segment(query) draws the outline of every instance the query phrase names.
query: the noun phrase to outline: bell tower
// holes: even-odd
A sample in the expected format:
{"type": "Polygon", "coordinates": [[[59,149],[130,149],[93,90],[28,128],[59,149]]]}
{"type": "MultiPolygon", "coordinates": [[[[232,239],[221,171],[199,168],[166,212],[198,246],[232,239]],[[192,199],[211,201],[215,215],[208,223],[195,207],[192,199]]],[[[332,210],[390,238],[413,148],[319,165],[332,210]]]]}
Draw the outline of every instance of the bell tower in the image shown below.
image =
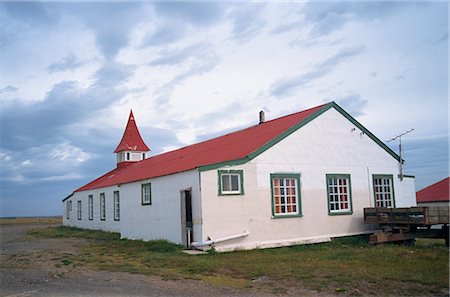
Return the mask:
{"type": "Polygon", "coordinates": [[[132,110],[131,110],[127,124],[124,133],[120,142],[114,152],[117,156],[117,167],[127,166],[127,165],[146,159],[146,152],[150,151],[147,145],[143,141],[138,129],[136,123],[132,110]]]}

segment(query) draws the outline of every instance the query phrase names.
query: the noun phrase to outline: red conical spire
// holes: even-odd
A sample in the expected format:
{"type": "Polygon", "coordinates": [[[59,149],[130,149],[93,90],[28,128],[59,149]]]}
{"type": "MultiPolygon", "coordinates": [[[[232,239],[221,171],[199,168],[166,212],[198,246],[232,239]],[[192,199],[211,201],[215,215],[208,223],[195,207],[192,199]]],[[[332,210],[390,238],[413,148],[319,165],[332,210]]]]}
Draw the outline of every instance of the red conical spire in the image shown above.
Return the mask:
{"type": "Polygon", "coordinates": [[[118,153],[122,151],[135,151],[146,152],[150,150],[147,146],[142,139],[136,124],[136,122],[131,109],[127,125],[124,132],[123,136],[119,144],[113,153],[118,153]]]}

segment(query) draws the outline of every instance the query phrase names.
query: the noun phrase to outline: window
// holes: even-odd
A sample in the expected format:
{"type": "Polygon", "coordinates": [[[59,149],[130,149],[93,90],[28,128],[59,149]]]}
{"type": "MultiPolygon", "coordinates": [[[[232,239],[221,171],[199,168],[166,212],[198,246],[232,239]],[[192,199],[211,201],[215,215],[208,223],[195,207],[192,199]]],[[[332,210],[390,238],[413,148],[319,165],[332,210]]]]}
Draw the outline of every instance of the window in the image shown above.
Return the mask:
{"type": "Polygon", "coordinates": [[[142,160],[145,160],[145,153],[142,153],[142,160]]]}
{"type": "Polygon", "coordinates": [[[93,220],[93,195],[89,195],[88,198],[88,214],[89,220],[93,220]]]}
{"type": "Polygon", "coordinates": [[[300,174],[271,174],[272,207],[272,213],[274,218],[280,217],[284,217],[301,216],[301,211],[300,180],[300,174]]]}
{"type": "Polygon", "coordinates": [[[70,200],[68,201],[66,201],[66,219],[69,219],[70,218],[71,204],[72,201],[70,200]]]}
{"type": "Polygon", "coordinates": [[[105,197],[105,193],[100,193],[100,218],[101,220],[105,220],[106,218],[106,214],[105,197]]]}
{"type": "Polygon", "coordinates": [[[77,202],[77,219],[80,220],[82,219],[82,203],[79,199],[77,202]]]}
{"type": "Polygon", "coordinates": [[[373,175],[373,183],[374,191],[375,207],[395,207],[395,201],[393,183],[393,175],[373,175]]]}
{"type": "Polygon", "coordinates": [[[126,154],[126,160],[129,161],[130,159],[130,154],[128,151],[126,154]]]}
{"type": "Polygon", "coordinates": [[[243,184],[243,170],[218,170],[219,182],[219,195],[244,195],[243,184]]]}
{"type": "Polygon", "coordinates": [[[115,221],[119,221],[120,219],[120,206],[119,191],[114,191],[113,197],[114,211],[114,219],[115,221]]]}
{"type": "Polygon", "coordinates": [[[142,205],[150,205],[152,204],[151,197],[151,183],[145,183],[147,184],[142,184],[142,205]]]}
{"type": "Polygon", "coordinates": [[[348,214],[352,214],[351,184],[349,174],[327,174],[326,177],[327,181],[328,203],[328,211],[329,215],[348,214]]]}

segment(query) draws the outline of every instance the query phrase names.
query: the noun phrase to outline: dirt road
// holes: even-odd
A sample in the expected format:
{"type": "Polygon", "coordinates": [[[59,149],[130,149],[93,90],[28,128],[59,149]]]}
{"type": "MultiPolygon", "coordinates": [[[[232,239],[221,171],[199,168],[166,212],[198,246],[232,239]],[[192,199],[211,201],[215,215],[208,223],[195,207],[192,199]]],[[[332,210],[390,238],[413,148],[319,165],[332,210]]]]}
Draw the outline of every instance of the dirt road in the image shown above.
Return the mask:
{"type": "MultiPolygon", "coordinates": [[[[159,277],[125,273],[89,270],[82,267],[74,269],[59,264],[63,255],[78,253],[80,248],[90,243],[86,240],[71,238],[45,239],[32,239],[26,235],[30,229],[51,226],[49,225],[0,225],[0,259],[1,263],[0,274],[0,296],[86,296],[102,297],[111,296],[220,296],[228,297],[239,296],[277,296],[270,293],[244,290],[218,288],[210,286],[200,281],[192,280],[164,280],[159,277]]],[[[304,291],[301,296],[320,296],[314,292],[304,291]]]]}

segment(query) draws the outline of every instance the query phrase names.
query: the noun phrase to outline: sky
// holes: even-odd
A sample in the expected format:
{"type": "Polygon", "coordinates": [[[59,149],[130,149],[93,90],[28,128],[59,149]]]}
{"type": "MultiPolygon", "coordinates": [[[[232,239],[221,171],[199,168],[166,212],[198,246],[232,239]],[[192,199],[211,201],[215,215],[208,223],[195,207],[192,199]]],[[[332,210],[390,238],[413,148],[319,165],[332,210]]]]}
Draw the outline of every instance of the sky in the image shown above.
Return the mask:
{"type": "MultiPolygon", "coordinates": [[[[117,166],[114,151],[121,138],[131,108],[144,140],[151,149],[150,156],[253,125],[258,123],[258,112],[263,109],[268,120],[332,101],[336,102],[384,142],[414,127],[413,132],[403,137],[405,173],[416,176],[416,190],[420,189],[449,176],[448,33],[449,6],[447,2],[338,2],[40,2],[0,2],[0,216],[41,216],[62,214],[62,199],[73,191],[117,166]]],[[[398,153],[398,141],[387,144],[398,153]]]]}

